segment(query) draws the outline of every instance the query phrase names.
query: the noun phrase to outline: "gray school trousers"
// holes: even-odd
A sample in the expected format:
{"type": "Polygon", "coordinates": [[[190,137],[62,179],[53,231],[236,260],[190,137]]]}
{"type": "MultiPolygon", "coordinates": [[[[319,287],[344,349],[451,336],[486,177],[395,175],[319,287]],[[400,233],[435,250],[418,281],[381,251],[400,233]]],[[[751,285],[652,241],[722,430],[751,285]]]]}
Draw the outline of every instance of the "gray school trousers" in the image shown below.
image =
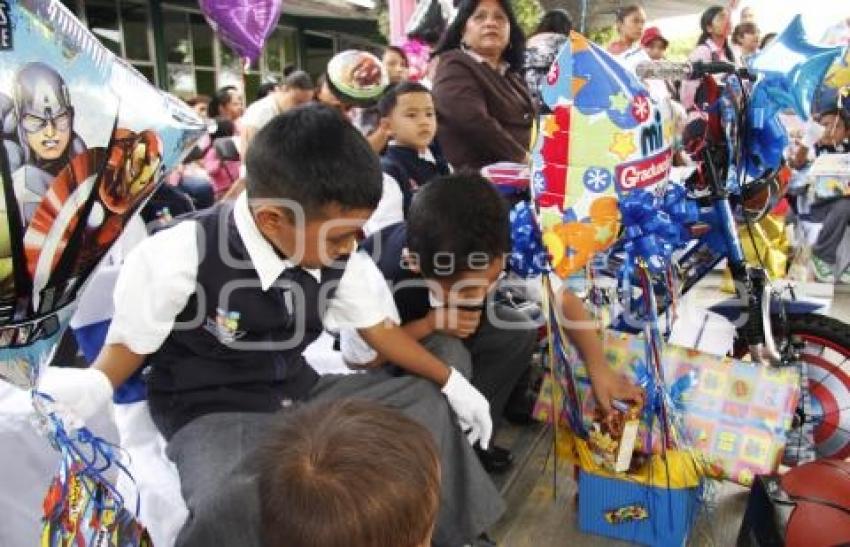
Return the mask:
{"type": "MultiPolygon", "coordinates": [[[[259,547],[261,543],[258,491],[256,481],[257,471],[250,456],[279,419],[286,419],[290,412],[283,410],[273,414],[251,413],[222,413],[210,414],[194,420],[176,432],[167,446],[167,454],[179,470],[182,494],[189,510],[189,516],[176,541],[177,547],[259,547]]],[[[456,422],[456,418],[436,385],[422,378],[410,376],[393,377],[382,370],[363,374],[322,377],[311,394],[310,401],[354,398],[375,401],[397,409],[427,427],[432,433],[439,449],[441,465],[441,501],[433,541],[436,546],[456,547],[469,543],[494,523],[505,510],[504,502],[456,422]]],[[[432,351],[442,353],[435,346],[432,351]]]]}

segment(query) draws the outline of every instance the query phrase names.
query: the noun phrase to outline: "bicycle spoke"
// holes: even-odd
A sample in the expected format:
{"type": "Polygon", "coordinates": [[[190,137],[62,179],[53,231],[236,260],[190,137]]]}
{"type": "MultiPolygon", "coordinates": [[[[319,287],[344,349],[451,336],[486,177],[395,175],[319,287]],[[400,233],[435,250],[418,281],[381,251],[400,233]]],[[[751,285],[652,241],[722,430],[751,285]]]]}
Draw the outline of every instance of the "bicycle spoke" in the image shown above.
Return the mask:
{"type": "Polygon", "coordinates": [[[842,408],[822,413],[816,415],[818,416],[830,416],[839,414],[846,411],[850,411],[850,407],[846,407],[842,408]]]}

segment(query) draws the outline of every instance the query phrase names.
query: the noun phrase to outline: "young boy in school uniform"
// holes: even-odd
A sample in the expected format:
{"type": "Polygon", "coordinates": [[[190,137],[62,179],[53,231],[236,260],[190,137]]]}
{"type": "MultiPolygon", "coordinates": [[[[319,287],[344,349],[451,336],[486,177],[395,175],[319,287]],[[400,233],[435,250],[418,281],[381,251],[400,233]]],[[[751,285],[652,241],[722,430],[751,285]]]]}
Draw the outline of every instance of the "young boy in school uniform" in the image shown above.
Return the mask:
{"type": "MultiPolygon", "coordinates": [[[[475,174],[459,174],[434,179],[421,189],[413,202],[406,222],[387,227],[364,241],[360,246],[372,256],[390,286],[401,327],[430,351],[470,377],[473,384],[489,400],[494,424],[498,423],[514,387],[529,365],[538,331],[521,313],[492,299],[491,295],[504,270],[505,258],[511,247],[507,207],[501,196],[485,178],[475,174]]],[[[580,328],[591,324],[579,300],[565,291],[561,296],[563,314],[578,327],[569,331],[570,338],[588,362],[594,389],[604,408],[609,411],[611,399],[639,400],[641,391],[610,371],[594,328],[580,328]]],[[[350,329],[343,329],[341,345],[346,359],[357,363],[393,361],[379,351],[370,351],[350,329]]],[[[485,468],[494,473],[510,466],[510,452],[498,447],[484,448],[478,451],[485,468]]]]}
{"type": "Polygon", "coordinates": [[[258,472],[252,456],[258,444],[298,400],[369,399],[400,409],[432,432],[439,450],[443,490],[434,541],[436,545],[460,545],[476,537],[498,518],[505,507],[456,422],[474,424],[486,446],[491,426],[487,401],[463,376],[423,348],[403,330],[388,323],[376,303],[390,295],[375,294],[361,280],[380,275],[367,255],[353,253],[355,237],[381,197],[381,174],[378,160],[357,130],[332,108],[315,105],[295,108],[272,120],[256,134],[247,158],[246,190],[236,199],[189,216],[141,243],[127,256],[115,288],[115,314],[103,349],[91,369],[59,369],[40,386],[61,408],[86,419],[109,403],[113,390],[144,364],[152,420],[168,442],[167,453],[179,471],[182,492],[190,515],[177,539],[177,546],[259,546],[258,472]],[[354,328],[364,339],[411,375],[397,379],[381,369],[348,376],[319,376],[305,361],[301,351],[326,328],[354,328]]]}
{"type": "Polygon", "coordinates": [[[404,200],[404,212],[408,212],[413,194],[435,177],[449,174],[451,169],[434,140],[437,132],[437,120],[433,98],[429,89],[416,82],[404,81],[386,91],[377,106],[382,117],[386,122],[392,138],[381,157],[381,165],[384,173],[392,177],[402,192],[404,200]]]}

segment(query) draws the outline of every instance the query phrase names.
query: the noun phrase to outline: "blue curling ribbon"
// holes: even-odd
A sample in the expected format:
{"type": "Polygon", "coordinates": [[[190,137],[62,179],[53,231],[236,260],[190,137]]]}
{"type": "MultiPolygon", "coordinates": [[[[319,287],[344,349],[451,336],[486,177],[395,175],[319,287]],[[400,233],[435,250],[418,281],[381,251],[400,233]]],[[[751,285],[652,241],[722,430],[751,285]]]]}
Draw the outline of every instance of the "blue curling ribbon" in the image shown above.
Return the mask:
{"type": "MultiPolygon", "coordinates": [[[[663,422],[664,410],[666,406],[668,424],[662,423],[662,427],[668,427],[674,431],[676,437],[687,442],[687,439],[682,438],[685,432],[684,423],[684,414],[686,410],[685,394],[696,387],[698,381],[696,372],[692,370],[675,380],[670,386],[665,388],[657,379],[655,373],[649,369],[645,360],[637,360],[633,366],[636,385],[644,389],[646,396],[643,415],[643,421],[648,425],[648,435],[652,432],[655,421],[663,422]]],[[[651,439],[646,445],[651,449],[651,439]]]]}
{"type": "Polygon", "coordinates": [[[636,277],[635,266],[639,259],[643,259],[651,273],[659,274],[665,271],[674,251],[685,246],[690,238],[687,226],[699,220],[699,210],[695,203],[687,197],[687,192],[682,186],[670,183],[662,196],[658,197],[647,191],[638,189],[622,197],[619,202],[623,226],[623,249],[626,255],[625,266],[622,271],[622,276],[632,279],[636,277]]]}
{"type": "Polygon", "coordinates": [[[548,254],[542,242],[542,236],[534,216],[534,212],[528,202],[523,201],[517,204],[510,212],[510,227],[512,243],[512,249],[509,259],[509,268],[522,277],[532,277],[548,271],[548,254]]]}
{"type": "MultiPolygon", "coordinates": [[[[84,476],[103,486],[115,502],[111,504],[105,504],[92,492],[88,492],[97,505],[97,510],[110,510],[119,511],[124,505],[123,497],[105,474],[113,465],[129,477],[134,484],[135,478],[119,458],[121,448],[97,436],[87,428],[83,427],[69,433],[56,412],[45,412],[44,415],[51,443],[62,455],[62,462],[65,478],[72,473],[84,476]],[[83,467],[72,471],[71,467],[74,462],[80,462],[83,467]]],[[[34,391],[33,396],[36,408],[43,409],[42,401],[53,402],[53,398],[44,393],[34,391]]],[[[138,517],[140,502],[140,495],[137,490],[135,514],[138,517]]],[[[66,478],[63,482],[68,483],[66,478]]]]}

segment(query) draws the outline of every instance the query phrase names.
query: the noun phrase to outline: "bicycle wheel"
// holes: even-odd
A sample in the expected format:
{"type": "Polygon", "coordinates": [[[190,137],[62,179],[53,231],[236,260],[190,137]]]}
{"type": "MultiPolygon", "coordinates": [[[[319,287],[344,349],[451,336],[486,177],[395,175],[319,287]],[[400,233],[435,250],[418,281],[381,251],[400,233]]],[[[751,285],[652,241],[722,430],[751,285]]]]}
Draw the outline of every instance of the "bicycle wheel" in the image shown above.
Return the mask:
{"type": "Polygon", "coordinates": [[[844,459],[850,457],[850,326],[830,317],[813,314],[789,314],[785,330],[781,325],[776,325],[774,332],[780,344],[787,343],[787,338],[798,337],[804,344],[801,353],[801,359],[805,364],[810,400],[808,408],[798,416],[803,424],[814,428],[814,439],[816,455],[820,458],[837,458],[844,459]]]}

